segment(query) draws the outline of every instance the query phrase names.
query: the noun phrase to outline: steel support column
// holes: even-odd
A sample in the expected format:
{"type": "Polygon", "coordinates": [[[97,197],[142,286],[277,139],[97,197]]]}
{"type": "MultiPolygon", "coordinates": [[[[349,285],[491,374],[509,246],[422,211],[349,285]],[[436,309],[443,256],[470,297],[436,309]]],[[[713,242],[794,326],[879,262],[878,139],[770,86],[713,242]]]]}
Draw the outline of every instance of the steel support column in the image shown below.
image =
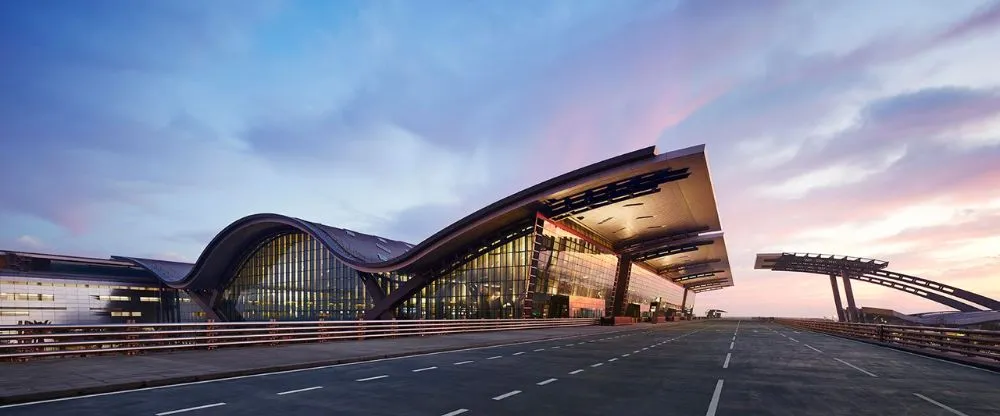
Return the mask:
{"type": "Polygon", "coordinates": [[[619,316],[623,316],[625,312],[625,299],[629,283],[632,260],[631,262],[631,256],[624,255],[619,256],[614,288],[614,293],[610,307],[606,311],[606,316],[612,317],[619,316]]]}
{"type": "Polygon", "coordinates": [[[848,316],[850,322],[857,322],[860,320],[858,311],[856,305],[851,284],[850,279],[847,274],[847,272],[842,270],[841,274],[844,285],[845,296],[846,296],[848,307],[848,316]]]}
{"type": "Polygon", "coordinates": [[[837,315],[840,322],[844,322],[846,321],[843,307],[836,278],[838,276],[830,274],[830,278],[837,315]]]}

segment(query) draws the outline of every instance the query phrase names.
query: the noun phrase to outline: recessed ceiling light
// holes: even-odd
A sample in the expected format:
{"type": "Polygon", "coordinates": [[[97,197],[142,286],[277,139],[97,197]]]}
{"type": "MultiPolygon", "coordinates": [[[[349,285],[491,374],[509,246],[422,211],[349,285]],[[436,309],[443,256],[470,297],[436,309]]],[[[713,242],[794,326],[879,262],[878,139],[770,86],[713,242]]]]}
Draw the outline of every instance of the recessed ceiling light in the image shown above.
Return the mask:
{"type": "Polygon", "coordinates": [[[648,219],[655,217],[651,215],[647,216],[640,216],[636,218],[637,220],[648,219]]]}
{"type": "Polygon", "coordinates": [[[617,234],[617,233],[627,229],[627,227],[622,227],[622,228],[614,232],[613,234],[617,234]]]}
{"type": "Polygon", "coordinates": [[[654,226],[650,226],[646,228],[652,229],[661,228],[664,226],[662,225],[656,225],[654,226]]]}
{"type": "Polygon", "coordinates": [[[607,217],[607,218],[597,223],[599,225],[603,224],[613,219],[613,217],[607,217]]]}
{"type": "Polygon", "coordinates": [[[645,204],[641,202],[640,202],[638,203],[631,203],[623,205],[623,207],[628,207],[641,206],[645,204]]]}

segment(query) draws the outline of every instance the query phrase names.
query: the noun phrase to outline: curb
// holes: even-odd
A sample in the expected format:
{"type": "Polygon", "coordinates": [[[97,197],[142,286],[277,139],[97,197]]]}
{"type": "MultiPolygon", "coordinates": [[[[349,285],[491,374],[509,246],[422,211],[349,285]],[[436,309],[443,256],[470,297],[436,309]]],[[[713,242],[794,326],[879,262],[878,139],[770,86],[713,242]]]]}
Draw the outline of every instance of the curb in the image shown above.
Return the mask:
{"type": "MultiPolygon", "coordinates": [[[[320,367],[418,355],[508,345],[520,343],[527,343],[592,335],[594,334],[583,334],[581,335],[557,336],[524,340],[461,345],[401,352],[316,361],[220,372],[205,374],[173,377],[151,380],[100,385],[96,386],[20,394],[8,396],[0,396],[0,408],[10,405],[26,404],[39,401],[70,398],[74,397],[138,389],[163,387],[179,384],[217,380],[229,378],[320,367]]],[[[618,331],[608,331],[604,333],[626,332],[646,328],[637,325],[618,331]]]]}

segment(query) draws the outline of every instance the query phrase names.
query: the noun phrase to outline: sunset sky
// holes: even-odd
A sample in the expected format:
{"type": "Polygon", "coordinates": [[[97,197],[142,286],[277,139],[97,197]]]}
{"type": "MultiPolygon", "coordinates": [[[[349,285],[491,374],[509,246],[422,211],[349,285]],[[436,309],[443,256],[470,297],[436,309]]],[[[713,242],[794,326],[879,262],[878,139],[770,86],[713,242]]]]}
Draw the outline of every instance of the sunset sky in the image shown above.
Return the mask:
{"type": "MultiPolygon", "coordinates": [[[[194,261],[214,234],[238,217],[259,212],[280,213],[415,243],[470,212],[525,187],[583,165],[655,143],[661,152],[705,143],[736,286],[698,295],[696,313],[719,307],[735,315],[834,316],[828,279],[818,276],[751,270],[757,252],[806,251],[888,259],[891,270],[916,274],[1000,299],[1000,1],[841,1],[428,1],[0,1],[0,179],[0,248],[92,256],[127,255],[194,261]]],[[[913,313],[946,309],[928,301],[859,282],[854,285],[858,303],[913,313]]]]}

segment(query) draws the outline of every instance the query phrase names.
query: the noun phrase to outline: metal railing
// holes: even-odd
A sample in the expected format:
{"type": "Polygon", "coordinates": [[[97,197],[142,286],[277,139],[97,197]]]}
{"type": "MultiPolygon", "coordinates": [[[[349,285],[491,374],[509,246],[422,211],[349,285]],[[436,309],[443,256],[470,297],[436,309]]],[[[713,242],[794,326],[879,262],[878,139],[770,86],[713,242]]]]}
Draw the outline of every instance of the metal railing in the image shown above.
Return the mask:
{"type": "Polygon", "coordinates": [[[852,323],[846,323],[821,320],[789,319],[775,319],[775,321],[784,325],[840,336],[874,342],[946,358],[985,364],[991,366],[1000,366],[1000,331],[959,329],[955,328],[852,323]]]}
{"type": "Polygon", "coordinates": [[[41,357],[98,355],[103,354],[139,354],[149,352],[227,347],[388,338],[478,332],[585,326],[596,325],[596,318],[566,318],[562,319],[485,319],[461,320],[343,321],[315,321],[227,322],[148,324],[0,326],[0,361],[18,361],[41,357]]]}

